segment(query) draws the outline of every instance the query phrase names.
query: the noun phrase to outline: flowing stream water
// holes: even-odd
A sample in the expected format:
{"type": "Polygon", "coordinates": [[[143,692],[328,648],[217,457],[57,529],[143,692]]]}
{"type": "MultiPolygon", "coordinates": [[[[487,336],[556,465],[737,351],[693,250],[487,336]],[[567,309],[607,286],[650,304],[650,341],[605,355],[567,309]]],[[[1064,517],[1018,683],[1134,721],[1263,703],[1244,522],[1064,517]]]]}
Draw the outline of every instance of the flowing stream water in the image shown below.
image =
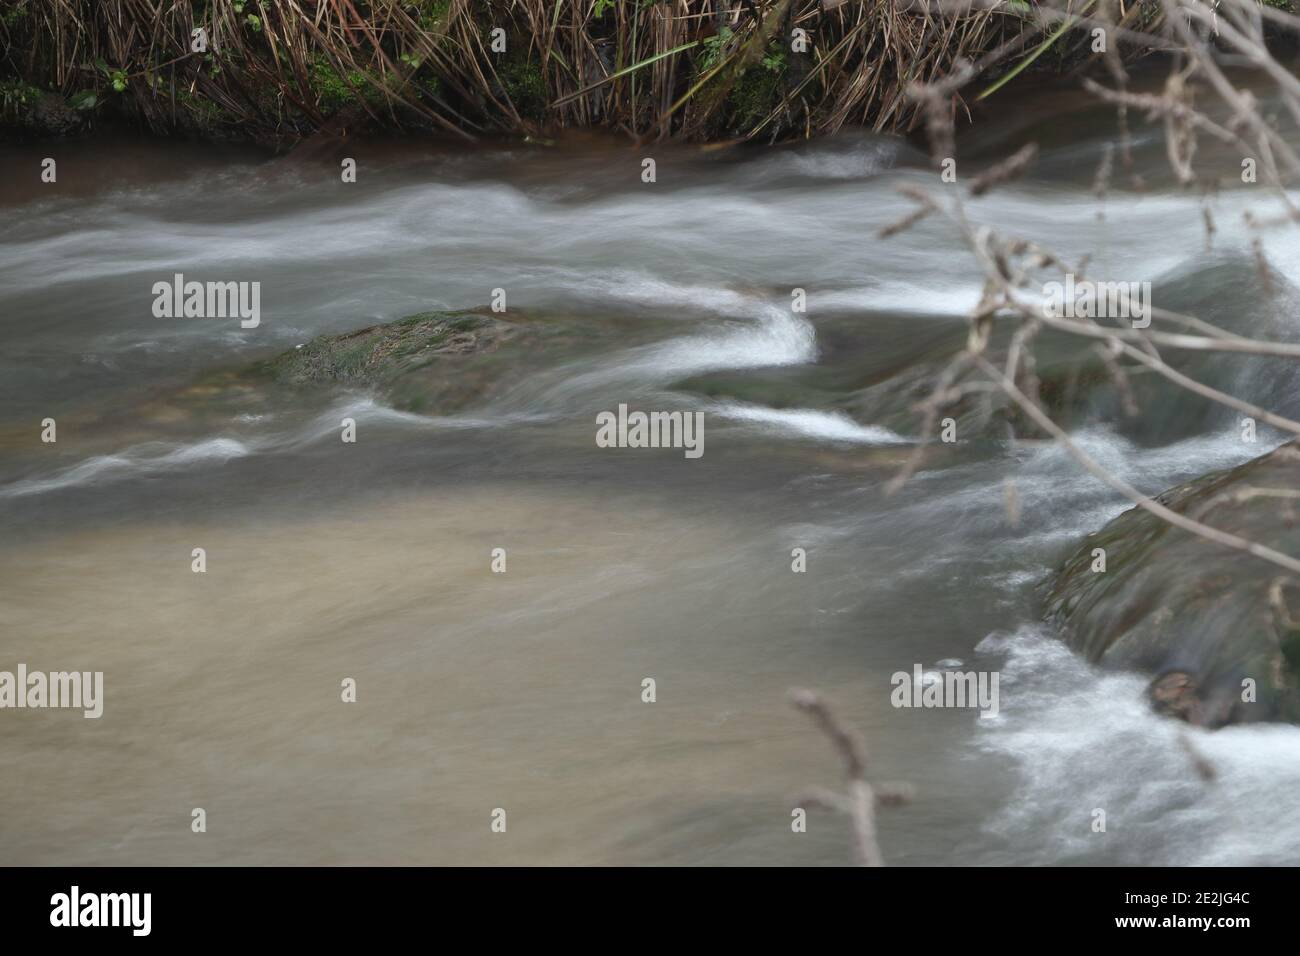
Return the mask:
{"type": "MultiPolygon", "coordinates": [[[[842,772],[828,743],[786,698],[791,686],[816,687],[869,742],[872,778],[913,783],[914,802],[881,813],[882,849],[891,864],[1247,864],[1300,860],[1300,729],[1248,725],[1192,736],[1220,773],[1213,785],[1197,778],[1171,724],[1145,709],[1142,676],[1102,671],[1074,657],[1042,622],[1039,584],[1066,552],[1128,505],[1050,443],[1014,442],[935,459],[892,498],[883,493],[917,436],[845,413],[844,398],[946,343],[960,348],[980,276],[952,229],[933,218],[888,241],[874,232],[910,209],[899,184],[941,188],[922,154],[901,139],[851,134],[808,145],[715,154],[588,139],[468,152],[384,141],[354,145],[359,181],[340,183],[337,165],[274,161],[242,150],[115,140],[59,146],[59,185],[39,183],[40,148],[0,146],[0,668],[104,671],[104,717],[32,710],[0,713],[0,861],[7,863],[533,863],[838,864],[850,859],[846,821],[813,809],[807,833],[792,833],[791,809],[811,784],[836,785],[842,772]],[[400,412],[360,389],[239,416],[172,400],[208,369],[243,366],[311,339],[430,309],[482,307],[499,287],[512,313],[565,330],[548,347],[505,353],[507,383],[453,411],[400,412]],[[891,674],[950,661],[1002,675],[999,714],[891,707],[891,674]],[[188,278],[261,282],[261,326],[242,330],[237,320],[154,318],[152,284],[180,272],[188,278]],[[705,412],[705,453],[596,447],[596,414],[619,406],[705,412]],[[1006,479],[1018,488],[1020,522],[1007,521],[1006,479]],[[641,153],[657,158],[657,182],[641,182],[641,153]],[[39,442],[44,417],[58,420],[58,443],[39,442]],[[491,549],[507,549],[508,573],[490,572],[491,549]],[[358,442],[339,442],[342,417],[358,422],[358,442]],[[807,289],[807,313],[791,311],[791,288],[807,289]],[[807,573],[791,573],[792,548],[807,550],[807,573]],[[190,832],[194,807],[206,809],[207,833],[190,832]],[[194,547],[206,549],[207,573],[191,573],[194,547]],[[507,833],[491,832],[493,809],[508,811],[507,833]],[[357,680],[357,703],[339,700],[347,677],[357,680]],[[657,702],[641,701],[643,678],[656,680],[657,702]],[[1093,809],[1106,809],[1107,833],[1093,833],[1093,809]]],[[[1100,218],[1091,185],[1114,115],[1058,94],[1050,105],[977,127],[959,155],[974,166],[1035,137],[1044,151],[1031,176],[969,203],[973,219],[1036,239],[1117,279],[1153,281],[1158,297],[1234,329],[1296,339],[1296,238],[1270,235],[1262,251],[1280,280],[1263,293],[1238,212],[1263,195],[1226,188],[1210,249],[1197,200],[1171,184],[1157,131],[1137,129],[1134,161],[1148,188],[1112,190],[1100,218]]],[[[1101,461],[1148,493],[1264,452],[1276,438],[1243,444],[1234,420],[1187,396],[1149,416],[1193,424],[1144,438],[1097,419],[1075,435],[1101,461]]],[[[1223,375],[1274,407],[1296,404],[1293,382],[1225,358],[1223,375]]]]}

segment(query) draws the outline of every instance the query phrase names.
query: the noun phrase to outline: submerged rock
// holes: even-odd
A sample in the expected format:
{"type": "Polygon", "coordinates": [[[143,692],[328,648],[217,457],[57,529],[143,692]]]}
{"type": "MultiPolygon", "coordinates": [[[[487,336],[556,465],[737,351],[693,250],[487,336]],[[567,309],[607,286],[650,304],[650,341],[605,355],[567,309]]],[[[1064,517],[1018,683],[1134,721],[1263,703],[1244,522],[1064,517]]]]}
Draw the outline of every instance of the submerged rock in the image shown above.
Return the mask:
{"type": "Polygon", "coordinates": [[[158,429],[216,427],[233,419],[248,422],[286,408],[329,398],[329,393],[340,388],[367,389],[399,411],[450,414],[486,397],[509,382],[520,352],[539,339],[562,342],[574,337],[571,324],[547,317],[512,313],[510,322],[479,311],[442,312],[433,310],[339,334],[322,335],[272,357],[242,367],[214,369],[181,388],[163,388],[121,418],[142,429],[139,440],[154,437],[158,429]]]}
{"type": "MultiPolygon", "coordinates": [[[[169,378],[119,392],[114,401],[85,404],[68,403],[55,409],[60,437],[76,435],[76,447],[90,455],[113,455],[130,446],[155,441],[189,442],[202,435],[257,443],[271,421],[276,429],[328,408],[342,392],[363,391],[396,410],[429,415],[454,415],[501,395],[546,356],[576,356],[623,331],[614,323],[602,326],[565,313],[511,310],[507,319],[485,310],[431,311],[338,334],[328,334],[252,363],[218,365],[197,374],[181,369],[169,378]]],[[[0,453],[12,455],[31,449],[36,433],[29,417],[17,422],[0,421],[0,453]]]]}
{"type": "Polygon", "coordinates": [[[531,330],[480,312],[433,312],[418,313],[391,323],[376,325],[337,335],[323,335],[271,359],[256,364],[247,371],[254,378],[268,378],[282,385],[304,386],[336,384],[373,387],[400,409],[418,411],[434,407],[446,411],[481,393],[503,370],[499,364],[472,360],[531,330]]]}
{"type": "MultiPolygon", "coordinates": [[[[1091,661],[1151,673],[1148,696],[1157,711],[1205,726],[1268,720],[1300,721],[1300,581],[1280,567],[1236,549],[1220,546],[1171,525],[1136,506],[1088,537],[1050,581],[1048,616],[1062,627],[1068,644],[1091,661]],[[1104,552],[1105,571],[1099,569],[1099,548],[1104,552]]],[[[1300,478],[1300,446],[1293,442],[1233,469],[1211,473],[1164,492],[1155,499],[1178,513],[1287,554],[1300,556],[1300,502],[1291,499],[1300,478]]]]}

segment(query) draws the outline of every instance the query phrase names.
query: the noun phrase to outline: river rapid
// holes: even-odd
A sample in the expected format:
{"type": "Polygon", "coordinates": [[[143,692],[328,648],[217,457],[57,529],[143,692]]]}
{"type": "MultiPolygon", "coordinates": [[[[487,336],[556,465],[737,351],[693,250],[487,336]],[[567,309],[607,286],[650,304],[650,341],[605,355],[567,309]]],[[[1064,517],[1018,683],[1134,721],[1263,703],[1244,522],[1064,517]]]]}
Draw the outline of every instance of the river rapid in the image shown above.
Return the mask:
{"type": "MultiPolygon", "coordinates": [[[[1005,442],[938,457],[891,498],[882,493],[918,435],[848,414],[850,396],[946,344],[959,349],[981,278],[955,234],[936,219],[886,241],[874,233],[910,208],[898,185],[940,186],[924,155],[903,139],[848,134],[808,145],[710,152],[573,137],[554,146],[458,149],[374,140],[313,163],[271,159],[241,149],[109,139],[50,147],[0,147],[0,668],[104,671],[104,716],[49,710],[0,712],[0,861],[11,864],[274,864],[446,863],[839,864],[850,859],[846,821],[813,809],[806,834],[790,828],[800,792],[841,778],[835,752],[786,697],[791,686],[816,687],[868,741],[873,778],[914,784],[912,804],[881,812],[881,847],[890,864],[1292,864],[1300,860],[1300,729],[1259,725],[1189,733],[1220,775],[1202,782],[1176,738],[1182,729],[1145,709],[1142,676],[1102,671],[1076,659],[1042,623],[1038,585],[1067,551],[1128,505],[1049,442],[1005,442]],[[312,339],[431,309],[482,307],[499,288],[512,314],[565,329],[554,346],[506,353],[506,384],[453,410],[399,411],[360,388],[245,415],[172,400],[207,369],[242,366],[312,339]],[[999,714],[891,706],[891,675],[921,665],[999,673],[999,714]],[[704,452],[596,447],[596,415],[619,406],[705,413],[704,452]],[[155,318],[151,286],[172,277],[261,282],[261,321],[155,318]],[[58,185],[39,183],[42,156],[58,156],[58,185]],[[358,159],[357,183],[340,182],[340,157],[358,159]],[[1006,481],[1015,481],[1020,520],[1007,520],[1006,481]],[[338,440],[343,417],[357,421],[357,443],[338,440]],[[58,442],[39,441],[45,417],[58,421],[58,442]],[[492,549],[506,549],[507,573],[491,572],[492,549]],[[207,833],[191,832],[192,809],[206,810],[207,833]],[[491,831],[493,809],[508,811],[507,833],[491,831]],[[356,680],[357,703],[340,701],[343,679],[356,680]],[[656,159],[656,182],[641,181],[643,156],[656,159]],[[791,311],[794,287],[807,290],[807,312],[791,311]],[[807,552],[807,572],[791,572],[794,548],[807,552]]],[[[1297,236],[1271,234],[1262,251],[1279,280],[1262,290],[1239,211],[1264,198],[1238,184],[1232,156],[1208,248],[1198,198],[1173,186],[1156,127],[1136,127],[1135,159],[1145,190],[1117,183],[1099,213],[1091,181],[1115,121],[1109,112],[1061,93],[1006,120],[979,124],[958,155],[975,167],[1035,137],[1043,152],[1031,175],[969,204],[972,219],[1041,241],[1109,278],[1153,282],[1157,300],[1241,331],[1297,339],[1297,236]]],[[[1147,493],[1265,452],[1278,438],[1243,444],[1234,420],[1188,396],[1148,414],[1183,424],[1139,434],[1099,417],[1077,428],[1077,441],[1147,493]]],[[[1227,358],[1222,372],[1248,396],[1287,409],[1300,397],[1291,379],[1227,358]]]]}

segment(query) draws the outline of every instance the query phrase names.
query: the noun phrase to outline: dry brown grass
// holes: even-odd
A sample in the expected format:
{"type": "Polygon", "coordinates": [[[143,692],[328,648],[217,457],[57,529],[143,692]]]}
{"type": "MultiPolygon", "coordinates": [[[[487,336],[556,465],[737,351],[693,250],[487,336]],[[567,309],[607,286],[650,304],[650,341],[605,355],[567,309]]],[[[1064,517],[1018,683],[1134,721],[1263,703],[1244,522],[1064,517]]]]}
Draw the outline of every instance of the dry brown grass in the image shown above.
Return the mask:
{"type": "Polygon", "coordinates": [[[607,127],[641,138],[773,138],[829,133],[849,124],[894,131],[912,127],[918,113],[908,87],[943,76],[964,58],[974,58],[1008,39],[1037,34],[1043,26],[1035,17],[985,9],[945,16],[911,4],[807,0],[422,0],[417,2],[338,0],[16,0],[0,22],[0,73],[71,95],[94,89],[100,105],[138,116],[158,132],[187,127],[291,141],[314,131],[369,120],[392,128],[429,127],[471,139],[489,131],[534,134],[561,127],[607,127]],[[191,31],[202,26],[211,38],[208,54],[191,53],[191,31]],[[507,34],[507,52],[492,51],[490,33],[498,26],[507,34]],[[795,29],[807,31],[807,51],[793,52],[790,39],[795,29]]]}

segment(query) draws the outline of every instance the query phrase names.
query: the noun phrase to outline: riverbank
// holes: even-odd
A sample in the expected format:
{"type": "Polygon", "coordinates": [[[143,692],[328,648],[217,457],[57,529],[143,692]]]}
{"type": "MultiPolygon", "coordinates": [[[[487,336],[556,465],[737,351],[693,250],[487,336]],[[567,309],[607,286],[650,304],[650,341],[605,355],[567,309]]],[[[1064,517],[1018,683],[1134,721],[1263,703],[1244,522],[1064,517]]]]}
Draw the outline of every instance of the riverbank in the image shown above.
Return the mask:
{"type": "MultiPolygon", "coordinates": [[[[200,9],[180,3],[158,13],[147,7],[106,8],[96,3],[22,0],[0,18],[0,118],[10,135],[65,136],[116,126],[208,140],[247,139],[282,151],[314,135],[384,131],[435,133],[467,142],[498,136],[544,139],[562,130],[602,129],[643,140],[778,140],[824,135],[855,125],[878,131],[911,131],[920,117],[909,84],[945,76],[960,62],[1007,48],[953,110],[963,116],[981,95],[1016,74],[1033,83],[1064,76],[1100,57],[1087,31],[1062,32],[1031,3],[936,18],[910,7],[810,0],[678,0],[674,3],[425,0],[405,4],[326,6],[311,20],[291,4],[214,0],[200,9]]],[[[1158,2],[1130,4],[1120,24],[1130,30],[1155,29],[1161,16],[1158,2]]],[[[1126,42],[1118,52],[1132,64],[1148,56],[1152,43],[1126,42]]]]}

